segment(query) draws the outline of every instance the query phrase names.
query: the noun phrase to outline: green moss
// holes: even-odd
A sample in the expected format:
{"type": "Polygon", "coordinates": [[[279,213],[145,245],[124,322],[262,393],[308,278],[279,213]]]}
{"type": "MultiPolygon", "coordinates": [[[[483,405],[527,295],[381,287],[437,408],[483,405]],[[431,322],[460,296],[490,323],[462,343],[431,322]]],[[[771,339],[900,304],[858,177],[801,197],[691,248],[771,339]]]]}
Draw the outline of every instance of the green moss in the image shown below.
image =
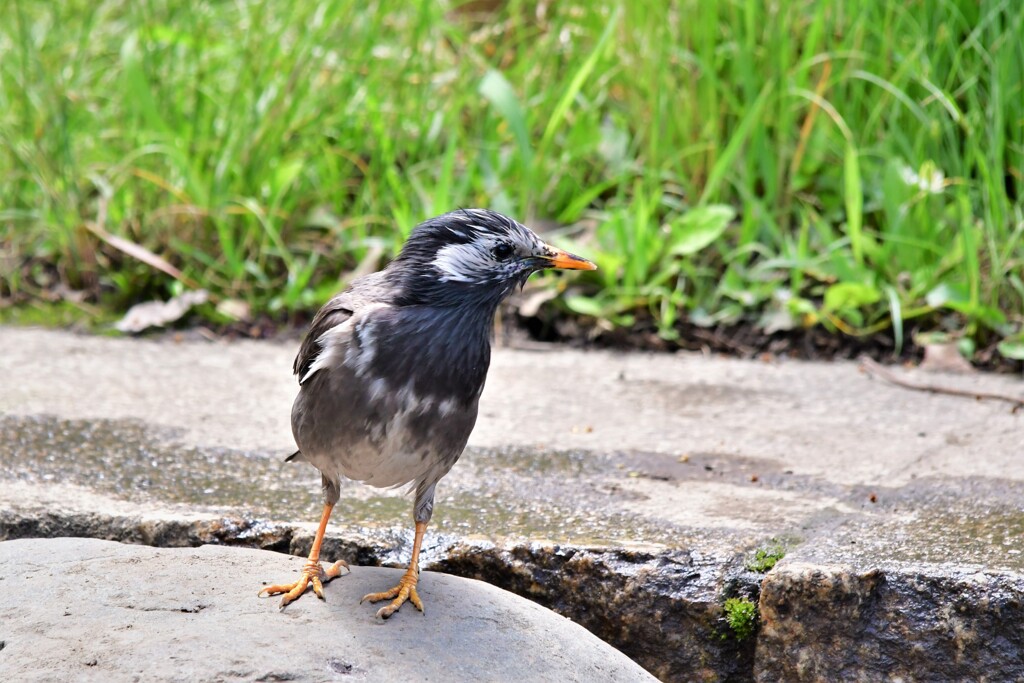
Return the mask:
{"type": "Polygon", "coordinates": [[[738,641],[742,641],[753,635],[757,628],[758,614],[756,603],[747,598],[730,598],[725,601],[724,608],[724,618],[729,628],[738,641]]]}
{"type": "Polygon", "coordinates": [[[752,558],[747,561],[745,566],[748,570],[760,573],[765,573],[769,571],[785,556],[786,550],[782,544],[778,543],[773,544],[759,548],[755,552],[752,558]]]}

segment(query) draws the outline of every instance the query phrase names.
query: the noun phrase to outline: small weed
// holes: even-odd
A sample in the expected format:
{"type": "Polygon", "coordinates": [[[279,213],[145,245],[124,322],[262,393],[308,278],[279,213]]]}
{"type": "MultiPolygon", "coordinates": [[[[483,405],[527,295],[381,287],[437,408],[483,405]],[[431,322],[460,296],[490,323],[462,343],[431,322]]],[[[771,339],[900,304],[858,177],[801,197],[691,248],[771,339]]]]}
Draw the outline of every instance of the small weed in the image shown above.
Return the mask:
{"type": "Polygon", "coordinates": [[[766,547],[758,548],[751,559],[746,562],[745,566],[748,570],[760,573],[765,573],[771,570],[786,554],[785,548],[780,544],[776,543],[766,547]]]}
{"type": "MultiPolygon", "coordinates": [[[[724,608],[724,620],[737,640],[742,641],[753,635],[757,628],[758,614],[756,603],[746,597],[741,598],[730,598],[725,601],[724,608]]],[[[723,634],[724,639],[727,634],[723,634]]]]}

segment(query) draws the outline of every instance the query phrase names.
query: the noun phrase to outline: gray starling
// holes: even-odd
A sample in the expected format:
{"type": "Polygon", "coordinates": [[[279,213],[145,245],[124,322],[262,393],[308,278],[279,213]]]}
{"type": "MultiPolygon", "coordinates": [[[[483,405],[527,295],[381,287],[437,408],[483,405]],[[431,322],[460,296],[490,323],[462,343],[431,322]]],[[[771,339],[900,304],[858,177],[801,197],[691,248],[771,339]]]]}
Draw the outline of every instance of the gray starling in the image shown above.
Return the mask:
{"type": "Polygon", "coordinates": [[[292,408],[292,431],[299,449],[287,460],[309,462],[321,472],[325,506],[309,557],[297,582],[266,587],[260,594],[283,594],[281,608],[297,598],[310,586],[322,600],[322,584],[340,575],[343,561],[324,569],[319,562],[320,547],[331,511],[339,498],[341,477],[380,487],[410,486],[415,492],[414,508],[415,534],[410,565],[395,588],[364,596],[363,601],[392,600],[376,613],[386,619],[408,599],[422,612],[423,606],[416,590],[419,550],[433,510],[435,487],[459,459],[473,428],[489,364],[492,321],[498,304],[535,272],[546,268],[595,270],[592,262],[548,245],[520,223],[488,209],[459,210],[426,221],[414,229],[398,257],[381,271],[357,279],[317,313],[292,367],[301,386],[292,408]]]}

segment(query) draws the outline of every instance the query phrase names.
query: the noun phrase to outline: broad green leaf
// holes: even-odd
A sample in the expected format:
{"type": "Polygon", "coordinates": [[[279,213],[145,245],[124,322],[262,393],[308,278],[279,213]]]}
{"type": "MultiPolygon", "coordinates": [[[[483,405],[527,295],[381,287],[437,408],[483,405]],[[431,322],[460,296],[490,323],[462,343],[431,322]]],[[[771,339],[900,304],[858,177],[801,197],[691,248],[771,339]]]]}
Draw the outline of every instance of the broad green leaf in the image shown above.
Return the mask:
{"type": "Polygon", "coordinates": [[[1024,336],[1018,336],[1014,338],[1009,338],[1002,341],[997,345],[998,352],[1005,358],[1015,360],[1024,360],[1024,336]]]}
{"type": "Polygon", "coordinates": [[[580,296],[571,296],[565,298],[565,303],[569,309],[579,314],[591,316],[597,318],[602,318],[606,316],[605,307],[600,304],[600,302],[593,298],[580,296]]]}
{"type": "Polygon", "coordinates": [[[967,303],[969,298],[967,293],[963,287],[942,283],[937,286],[928,292],[926,296],[926,302],[928,305],[936,308],[952,304],[963,304],[967,303]]]}
{"type": "Polygon", "coordinates": [[[736,212],[732,207],[724,205],[708,205],[694,208],[675,221],[672,227],[673,242],[670,249],[671,254],[687,256],[694,254],[705,248],[721,236],[730,223],[736,217],[736,212]]]}
{"type": "Polygon", "coordinates": [[[824,310],[829,311],[843,311],[858,308],[878,302],[881,298],[881,294],[876,288],[862,283],[842,282],[830,286],[826,291],[824,297],[824,310]]]}
{"type": "Polygon", "coordinates": [[[817,312],[814,303],[807,299],[800,297],[795,297],[786,302],[788,310],[794,315],[807,316],[816,316],[817,312]]]}
{"type": "Polygon", "coordinates": [[[969,360],[973,359],[976,351],[976,344],[974,339],[968,337],[964,337],[957,340],[956,346],[961,356],[969,360]]]}
{"type": "Polygon", "coordinates": [[[1006,315],[997,308],[983,305],[973,302],[965,285],[951,285],[944,283],[930,290],[926,296],[926,303],[930,306],[936,308],[942,307],[959,312],[972,319],[980,322],[993,329],[1006,322],[1006,315]]]}

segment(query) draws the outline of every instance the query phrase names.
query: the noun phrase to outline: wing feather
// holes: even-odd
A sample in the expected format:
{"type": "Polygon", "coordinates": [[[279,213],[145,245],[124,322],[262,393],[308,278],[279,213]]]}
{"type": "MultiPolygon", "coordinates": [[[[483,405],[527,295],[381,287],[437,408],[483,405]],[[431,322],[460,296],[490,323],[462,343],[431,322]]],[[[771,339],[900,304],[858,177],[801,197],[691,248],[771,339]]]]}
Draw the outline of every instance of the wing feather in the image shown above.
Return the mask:
{"type": "Polygon", "coordinates": [[[300,384],[322,350],[318,341],[324,333],[348,320],[355,311],[347,291],[327,302],[317,313],[301,345],[293,364],[293,372],[300,380],[300,384]]]}
{"type": "Polygon", "coordinates": [[[391,303],[395,296],[393,290],[384,279],[383,272],[377,272],[357,279],[345,290],[327,302],[318,312],[314,318],[293,363],[293,372],[302,384],[311,368],[323,350],[319,341],[324,334],[344,323],[362,308],[368,305],[391,303]]]}

